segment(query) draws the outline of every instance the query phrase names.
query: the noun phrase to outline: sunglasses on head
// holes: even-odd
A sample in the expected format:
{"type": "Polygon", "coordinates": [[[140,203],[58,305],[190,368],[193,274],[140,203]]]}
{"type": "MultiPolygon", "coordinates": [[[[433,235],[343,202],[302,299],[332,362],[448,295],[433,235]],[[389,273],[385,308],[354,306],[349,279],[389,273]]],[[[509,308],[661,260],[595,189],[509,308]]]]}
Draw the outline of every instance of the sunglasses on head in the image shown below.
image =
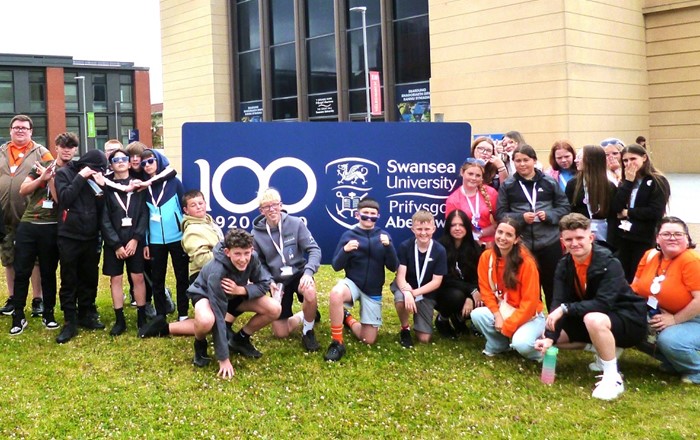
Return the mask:
{"type": "Polygon", "coordinates": [[[475,164],[480,166],[483,167],[486,165],[486,162],[483,160],[470,157],[471,158],[467,158],[464,162],[464,164],[475,164]]]}
{"type": "Polygon", "coordinates": [[[601,147],[605,147],[609,145],[620,145],[624,147],[624,145],[620,140],[612,138],[613,139],[608,139],[604,140],[600,143],[601,147]]]}
{"type": "Polygon", "coordinates": [[[127,156],[116,156],[111,159],[111,163],[115,164],[120,163],[125,163],[129,161],[129,157],[127,156]]]}
{"type": "Polygon", "coordinates": [[[141,167],[145,167],[146,165],[150,165],[156,162],[156,159],[154,158],[150,158],[142,161],[140,165],[141,167]]]}
{"type": "Polygon", "coordinates": [[[361,220],[366,221],[368,220],[372,222],[377,222],[377,221],[379,217],[378,215],[376,216],[371,216],[363,214],[360,214],[359,216],[361,220]]]}

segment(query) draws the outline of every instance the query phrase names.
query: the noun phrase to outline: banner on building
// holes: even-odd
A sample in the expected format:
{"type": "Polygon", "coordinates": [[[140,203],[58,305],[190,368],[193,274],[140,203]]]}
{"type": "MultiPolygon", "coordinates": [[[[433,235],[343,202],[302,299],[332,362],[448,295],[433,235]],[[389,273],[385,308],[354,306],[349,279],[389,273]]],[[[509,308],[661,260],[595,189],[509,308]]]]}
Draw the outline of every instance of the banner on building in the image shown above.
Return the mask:
{"type": "Polygon", "coordinates": [[[431,122],[430,93],[429,82],[422,83],[396,86],[396,97],[399,116],[399,120],[403,122],[431,122]]]}
{"type": "Polygon", "coordinates": [[[87,134],[88,138],[95,138],[96,136],[95,116],[95,112],[87,112],[87,134]]]}
{"type": "Polygon", "coordinates": [[[285,211],[303,218],[322,249],[324,262],[329,263],[340,235],[357,223],[354,214],[359,200],[368,196],[377,199],[381,206],[378,226],[390,232],[396,245],[411,235],[410,218],[419,209],[425,209],[436,215],[439,237],[444,223],[444,204],[446,196],[460,186],[459,168],[468,155],[472,129],[468,123],[403,124],[397,123],[270,123],[261,124],[225,123],[186,123],[183,127],[183,182],[186,189],[201,189],[208,201],[212,216],[223,229],[238,227],[250,230],[258,212],[258,194],[269,186],[280,190],[285,211]]]}
{"type": "Polygon", "coordinates": [[[371,116],[378,116],[382,115],[382,92],[381,87],[380,72],[376,71],[369,71],[370,90],[371,116]]]}
{"type": "Polygon", "coordinates": [[[240,104],[241,122],[263,122],[263,109],[262,100],[257,102],[249,102],[240,104]]]}

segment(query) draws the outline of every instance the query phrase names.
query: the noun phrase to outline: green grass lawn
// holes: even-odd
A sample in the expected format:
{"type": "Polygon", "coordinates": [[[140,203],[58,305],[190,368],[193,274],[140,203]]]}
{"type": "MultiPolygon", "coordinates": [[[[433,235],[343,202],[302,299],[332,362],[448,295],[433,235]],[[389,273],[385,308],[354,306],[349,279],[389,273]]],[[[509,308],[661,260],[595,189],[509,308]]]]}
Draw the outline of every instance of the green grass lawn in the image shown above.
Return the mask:
{"type": "Polygon", "coordinates": [[[265,354],[259,361],[232,356],[237,375],[229,381],[216,378],[217,362],[202,370],[191,365],[193,338],[160,338],[137,340],[134,309],[127,310],[128,333],[115,339],[107,334],[114,320],[106,277],[101,277],[98,306],[107,331],[80,331],[78,337],[63,346],[53,342],[59,331],[45,331],[38,318],[29,318],[29,327],[19,336],[9,337],[11,317],[0,317],[0,438],[218,438],[312,439],[429,438],[454,439],[474,435],[489,438],[699,438],[700,387],[680,384],[679,378],[659,373],[656,361],[634,350],[626,350],[619,363],[626,380],[626,392],[615,402],[602,402],[589,397],[596,380],[586,367],[592,356],[581,352],[560,352],[555,384],[549,387],[539,382],[540,366],[511,354],[489,359],[480,354],[485,340],[469,336],[455,341],[436,337],[433,343],[405,351],[397,342],[398,323],[389,295],[385,295],[384,323],[376,346],[363,346],[346,333],[347,355],[338,363],[324,363],[323,354],[330,341],[326,295],[339,276],[325,265],[317,276],[323,320],[315,329],[323,350],[313,354],[303,352],[298,334],[287,340],[275,340],[267,327],[254,337],[254,343],[265,354]]]}

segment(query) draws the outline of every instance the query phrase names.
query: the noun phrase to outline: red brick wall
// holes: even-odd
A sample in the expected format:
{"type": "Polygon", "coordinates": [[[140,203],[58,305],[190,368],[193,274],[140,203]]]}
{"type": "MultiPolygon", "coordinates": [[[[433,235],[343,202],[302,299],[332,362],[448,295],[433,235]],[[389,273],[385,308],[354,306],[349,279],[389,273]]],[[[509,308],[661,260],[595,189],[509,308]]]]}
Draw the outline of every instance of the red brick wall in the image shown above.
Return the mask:
{"type": "Polygon", "coordinates": [[[139,132],[140,142],[152,147],[151,118],[150,85],[149,72],[137,70],[134,75],[135,125],[139,132]]]}
{"type": "Polygon", "coordinates": [[[47,67],[46,72],[46,88],[47,132],[47,146],[55,158],[55,148],[53,141],[58,134],[66,131],[65,101],[64,78],[64,69],[60,67],[47,67]]]}

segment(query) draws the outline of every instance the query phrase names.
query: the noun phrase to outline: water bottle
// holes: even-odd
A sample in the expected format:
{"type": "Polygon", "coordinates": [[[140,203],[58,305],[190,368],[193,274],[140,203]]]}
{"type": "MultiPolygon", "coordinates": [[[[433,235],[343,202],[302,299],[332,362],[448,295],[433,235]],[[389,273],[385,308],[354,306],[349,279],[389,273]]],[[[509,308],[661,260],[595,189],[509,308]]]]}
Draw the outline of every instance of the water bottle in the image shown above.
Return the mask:
{"type": "Polygon", "coordinates": [[[542,369],[541,378],[542,383],[550,385],[553,384],[555,377],[555,372],[558,349],[557,347],[549,347],[544,356],[542,369]]]}
{"type": "Polygon", "coordinates": [[[657,337],[658,333],[650,324],[651,318],[661,313],[659,309],[653,308],[648,309],[647,323],[648,321],[647,332],[647,336],[646,340],[648,344],[655,345],[657,341],[657,337]]]}

